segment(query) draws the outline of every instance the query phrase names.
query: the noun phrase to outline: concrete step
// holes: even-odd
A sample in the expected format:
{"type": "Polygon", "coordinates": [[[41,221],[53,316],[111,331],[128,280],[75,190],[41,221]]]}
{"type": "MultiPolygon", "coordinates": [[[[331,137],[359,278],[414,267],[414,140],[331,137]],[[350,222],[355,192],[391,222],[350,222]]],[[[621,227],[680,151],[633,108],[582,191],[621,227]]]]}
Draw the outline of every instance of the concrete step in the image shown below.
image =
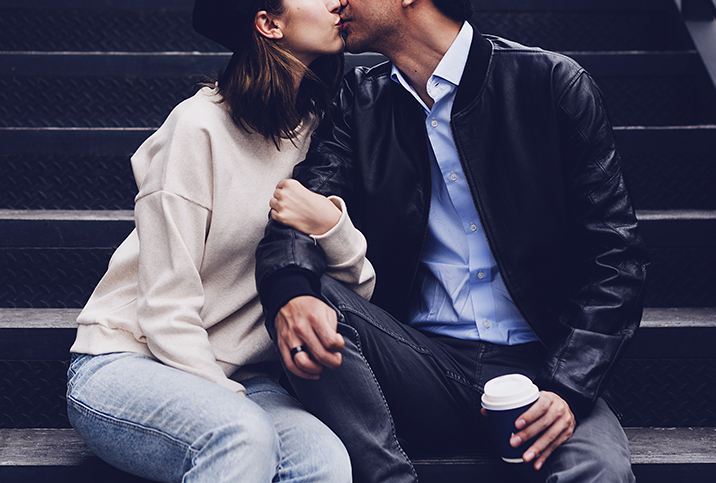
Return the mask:
{"type": "MultiPolygon", "coordinates": [[[[228,61],[228,54],[200,53],[148,53],[0,52],[0,127],[127,127],[142,128],[159,126],[174,106],[194,93],[202,81],[211,76],[228,61]]],[[[652,53],[646,52],[588,53],[574,52],[569,54],[587,68],[602,88],[614,126],[646,126],[716,124],[716,95],[698,55],[693,51],[652,53]]],[[[369,55],[349,58],[349,65],[375,63],[380,57],[369,55]]]]}
{"type": "MultiPolygon", "coordinates": [[[[659,427],[716,426],[716,352],[716,308],[678,308],[654,309],[646,308],[640,329],[633,344],[615,368],[610,400],[622,416],[622,425],[659,427]]],[[[70,347],[75,337],[77,309],[0,309],[0,428],[68,427],[65,403],[66,374],[70,347]]]]}
{"type": "MultiPolygon", "coordinates": [[[[35,308],[82,307],[102,275],[114,250],[133,229],[133,217],[131,211],[64,211],[0,210],[0,307],[35,308]]],[[[652,260],[647,281],[646,305],[653,307],[710,307],[715,305],[716,279],[711,274],[716,272],[716,210],[638,211],[644,236],[652,260]]]]}
{"type": "MultiPolygon", "coordinates": [[[[24,51],[222,51],[221,47],[195,34],[191,29],[190,14],[193,0],[103,0],[4,0],[0,13],[0,43],[5,50],[24,51]]],[[[474,0],[476,11],[475,20],[481,30],[553,50],[667,50],[690,47],[690,42],[675,14],[673,2],[666,0],[602,0],[598,2],[591,0],[516,0],[504,1],[474,0]]]]}
{"type": "MultiPolygon", "coordinates": [[[[62,483],[71,481],[77,483],[100,481],[110,483],[116,482],[137,483],[148,481],[113,469],[93,455],[72,429],[0,429],[0,477],[4,483],[62,483]]],[[[636,476],[641,483],[656,483],[682,481],[693,483],[712,482],[716,476],[716,428],[625,428],[632,454],[632,463],[636,476]]],[[[484,455],[466,455],[450,457],[431,457],[419,456],[413,458],[421,483],[462,483],[473,482],[478,474],[481,482],[522,482],[510,472],[509,465],[492,456],[484,455]]]]}
{"type": "MultiPolygon", "coordinates": [[[[19,210],[131,210],[137,190],[128,160],[139,145],[154,132],[154,128],[0,128],[0,164],[5,167],[4,176],[0,178],[0,208],[19,210]]],[[[716,190],[711,189],[712,180],[716,179],[716,125],[698,126],[646,127],[619,127],[614,131],[622,157],[625,176],[636,208],[644,210],[675,209],[716,210],[716,190]]]]}

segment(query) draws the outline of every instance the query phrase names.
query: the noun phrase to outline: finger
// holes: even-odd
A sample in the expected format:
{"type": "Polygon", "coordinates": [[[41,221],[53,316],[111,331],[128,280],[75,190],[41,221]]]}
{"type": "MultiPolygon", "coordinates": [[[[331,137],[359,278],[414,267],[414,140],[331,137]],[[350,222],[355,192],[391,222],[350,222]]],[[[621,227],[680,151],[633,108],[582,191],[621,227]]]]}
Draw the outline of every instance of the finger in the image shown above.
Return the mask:
{"type": "MultiPolygon", "coordinates": [[[[572,431],[568,430],[565,430],[549,442],[543,450],[537,450],[532,447],[523,455],[523,459],[528,462],[536,456],[537,458],[534,462],[533,467],[538,471],[543,465],[551,454],[563,443],[571,437],[572,431]]],[[[552,438],[551,434],[549,438],[552,438]]]]}
{"type": "MultiPolygon", "coordinates": [[[[514,447],[518,447],[523,443],[535,437],[550,427],[554,423],[554,419],[548,414],[527,425],[522,425],[523,429],[512,436],[509,443],[514,447]]],[[[514,425],[518,426],[517,423],[514,425]]]]}
{"type": "Polygon", "coordinates": [[[550,396],[544,393],[541,393],[538,399],[530,408],[517,418],[515,425],[517,429],[521,429],[533,423],[543,417],[548,412],[552,402],[550,396]]]}
{"type": "Polygon", "coordinates": [[[316,379],[321,370],[313,361],[309,360],[300,366],[296,364],[295,357],[292,356],[291,351],[294,347],[303,346],[305,345],[299,336],[298,336],[291,331],[286,320],[280,312],[276,318],[275,322],[277,333],[278,347],[285,365],[288,370],[301,378],[316,379]]]}
{"type": "Polygon", "coordinates": [[[313,376],[319,376],[324,369],[324,367],[318,364],[312,360],[310,355],[306,350],[301,352],[297,353],[293,356],[293,363],[301,370],[305,373],[310,374],[313,376]]]}
{"type": "Polygon", "coordinates": [[[306,379],[318,379],[317,375],[313,373],[305,371],[298,367],[291,356],[289,346],[283,340],[279,340],[279,351],[281,354],[282,359],[287,370],[299,377],[306,379]]]}
{"type": "Polygon", "coordinates": [[[553,443],[559,439],[566,429],[566,427],[560,424],[556,424],[551,426],[548,430],[541,434],[527,450],[525,451],[524,456],[525,461],[529,461],[543,454],[553,443]]]}
{"type": "Polygon", "coordinates": [[[574,418],[570,410],[568,412],[557,419],[534,443],[523,455],[523,459],[528,462],[536,458],[534,466],[538,471],[553,451],[572,436],[575,426],[574,418]]]}
{"type": "MultiPolygon", "coordinates": [[[[315,331],[325,331],[325,325],[331,326],[325,320],[320,323],[313,324],[305,330],[298,330],[298,336],[304,341],[303,346],[307,347],[312,357],[311,363],[316,363],[324,367],[333,368],[337,367],[341,364],[342,358],[339,352],[327,349],[315,331]]],[[[309,367],[300,365],[305,370],[309,367]]],[[[306,359],[300,358],[303,362],[306,359]]],[[[335,313],[332,315],[335,317],[335,313]]]]}
{"type": "Polygon", "coordinates": [[[556,419],[568,412],[571,417],[571,412],[566,402],[554,394],[554,393],[543,391],[538,399],[526,412],[519,416],[515,422],[516,429],[522,430],[513,437],[515,441],[514,447],[536,436],[553,424],[556,419]]]}
{"type": "Polygon", "coordinates": [[[332,309],[328,309],[327,319],[326,323],[319,325],[316,329],[316,334],[321,343],[326,350],[335,353],[341,351],[345,345],[345,341],[341,334],[338,333],[336,329],[337,323],[337,318],[336,314],[332,309]]]}

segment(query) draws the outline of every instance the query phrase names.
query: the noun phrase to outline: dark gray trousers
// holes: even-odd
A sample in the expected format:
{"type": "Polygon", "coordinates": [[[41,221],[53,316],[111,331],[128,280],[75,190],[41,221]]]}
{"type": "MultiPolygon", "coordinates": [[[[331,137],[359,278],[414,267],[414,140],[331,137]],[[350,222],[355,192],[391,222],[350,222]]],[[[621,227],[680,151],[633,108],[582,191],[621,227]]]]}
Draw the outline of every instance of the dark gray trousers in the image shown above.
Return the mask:
{"type": "MultiPolygon", "coordinates": [[[[408,455],[465,453],[471,451],[495,451],[487,421],[480,413],[480,399],[485,381],[503,374],[519,372],[533,378],[545,350],[537,343],[509,346],[432,336],[405,325],[328,277],[322,277],[324,296],[339,312],[339,331],[346,340],[342,365],[337,369],[324,371],[319,380],[312,381],[290,376],[290,381],[303,404],[333,429],[346,445],[352,460],[355,483],[417,482],[417,477],[408,455]]],[[[592,482],[630,482],[635,480],[631,469],[628,442],[619,422],[603,400],[599,400],[592,414],[580,421],[572,437],[552,454],[538,473],[528,464],[513,464],[516,471],[534,481],[587,483],[592,482]]]]}

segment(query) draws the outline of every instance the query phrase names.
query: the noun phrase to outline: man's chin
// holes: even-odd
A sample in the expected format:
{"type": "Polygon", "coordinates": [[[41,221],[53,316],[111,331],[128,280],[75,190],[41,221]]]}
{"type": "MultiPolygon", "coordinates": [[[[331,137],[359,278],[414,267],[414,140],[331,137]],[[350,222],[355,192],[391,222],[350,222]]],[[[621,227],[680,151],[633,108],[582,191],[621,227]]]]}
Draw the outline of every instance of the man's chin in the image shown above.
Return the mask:
{"type": "Polygon", "coordinates": [[[368,51],[364,46],[360,45],[355,42],[351,42],[350,38],[346,35],[342,35],[344,42],[344,51],[349,53],[356,54],[363,53],[368,51]]]}

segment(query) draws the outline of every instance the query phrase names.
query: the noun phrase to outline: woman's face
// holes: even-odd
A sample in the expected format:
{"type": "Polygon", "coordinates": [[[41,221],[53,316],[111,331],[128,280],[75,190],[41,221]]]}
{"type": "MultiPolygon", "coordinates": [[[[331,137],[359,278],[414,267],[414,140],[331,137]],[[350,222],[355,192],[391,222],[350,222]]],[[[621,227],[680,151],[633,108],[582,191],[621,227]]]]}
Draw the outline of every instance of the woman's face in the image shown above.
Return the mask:
{"type": "Polygon", "coordinates": [[[340,7],[340,0],[284,0],[285,13],[278,19],[285,25],[282,25],[283,37],[279,42],[282,46],[288,50],[300,61],[307,66],[320,55],[333,54],[342,51],[344,44],[339,30],[340,18],[338,14],[340,7]]]}

